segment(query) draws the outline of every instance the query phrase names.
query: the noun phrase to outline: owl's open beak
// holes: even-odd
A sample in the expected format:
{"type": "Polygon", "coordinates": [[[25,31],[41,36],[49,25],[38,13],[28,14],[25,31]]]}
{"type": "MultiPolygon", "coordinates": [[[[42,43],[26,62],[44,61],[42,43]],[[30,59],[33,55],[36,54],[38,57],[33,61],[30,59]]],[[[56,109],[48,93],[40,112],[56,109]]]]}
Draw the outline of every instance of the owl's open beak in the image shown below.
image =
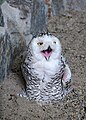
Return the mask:
{"type": "Polygon", "coordinates": [[[45,50],[41,51],[41,52],[47,61],[49,59],[52,53],[52,50],[50,46],[45,50]]]}

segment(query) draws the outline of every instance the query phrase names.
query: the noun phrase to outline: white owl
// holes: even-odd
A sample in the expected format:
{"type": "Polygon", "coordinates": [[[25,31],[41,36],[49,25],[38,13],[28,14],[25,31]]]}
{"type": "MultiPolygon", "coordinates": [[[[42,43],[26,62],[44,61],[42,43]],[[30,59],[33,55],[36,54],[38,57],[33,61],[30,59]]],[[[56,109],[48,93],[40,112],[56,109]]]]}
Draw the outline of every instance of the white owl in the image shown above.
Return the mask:
{"type": "Polygon", "coordinates": [[[71,80],[71,72],[68,65],[66,63],[62,55],[61,54],[61,46],[60,42],[58,38],[49,33],[41,33],[41,34],[33,38],[30,43],[28,49],[26,57],[24,62],[21,67],[24,78],[26,82],[26,94],[30,101],[31,100],[41,102],[49,103],[50,102],[56,102],[61,99],[69,92],[71,87],[70,88],[71,80]]]}

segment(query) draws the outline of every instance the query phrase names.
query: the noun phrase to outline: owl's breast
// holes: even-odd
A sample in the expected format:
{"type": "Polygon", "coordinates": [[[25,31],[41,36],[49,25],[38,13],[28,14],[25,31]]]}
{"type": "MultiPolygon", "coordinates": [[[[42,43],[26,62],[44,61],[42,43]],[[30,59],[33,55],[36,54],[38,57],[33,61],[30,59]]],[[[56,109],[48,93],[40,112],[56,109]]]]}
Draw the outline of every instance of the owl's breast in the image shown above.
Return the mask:
{"type": "Polygon", "coordinates": [[[55,75],[56,72],[57,74],[60,68],[60,61],[58,60],[52,60],[50,61],[39,61],[33,64],[32,67],[33,68],[34,68],[32,72],[33,72],[33,74],[37,75],[38,78],[43,79],[45,75],[46,76],[49,78],[54,75],[55,75]]]}

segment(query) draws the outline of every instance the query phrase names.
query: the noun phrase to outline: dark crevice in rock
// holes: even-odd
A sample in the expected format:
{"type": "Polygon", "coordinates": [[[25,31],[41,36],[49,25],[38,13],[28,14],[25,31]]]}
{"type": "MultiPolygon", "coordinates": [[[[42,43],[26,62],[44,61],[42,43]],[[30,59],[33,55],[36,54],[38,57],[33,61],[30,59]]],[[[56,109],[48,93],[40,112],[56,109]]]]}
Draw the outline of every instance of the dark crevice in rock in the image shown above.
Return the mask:
{"type": "Polygon", "coordinates": [[[4,20],[1,8],[0,6],[0,26],[4,27],[4,20]]]}

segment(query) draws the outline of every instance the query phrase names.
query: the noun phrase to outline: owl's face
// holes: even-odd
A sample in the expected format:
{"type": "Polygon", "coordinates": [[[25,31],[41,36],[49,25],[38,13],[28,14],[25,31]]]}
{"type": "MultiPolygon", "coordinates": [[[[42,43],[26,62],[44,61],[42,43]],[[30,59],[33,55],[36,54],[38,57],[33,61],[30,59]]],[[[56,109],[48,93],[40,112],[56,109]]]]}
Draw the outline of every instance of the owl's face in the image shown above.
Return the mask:
{"type": "Polygon", "coordinates": [[[37,60],[41,60],[44,59],[48,61],[48,60],[53,59],[58,59],[61,55],[61,46],[60,42],[58,38],[50,34],[45,34],[41,36],[37,36],[37,37],[32,39],[31,44],[32,51],[34,56],[37,60]]]}

